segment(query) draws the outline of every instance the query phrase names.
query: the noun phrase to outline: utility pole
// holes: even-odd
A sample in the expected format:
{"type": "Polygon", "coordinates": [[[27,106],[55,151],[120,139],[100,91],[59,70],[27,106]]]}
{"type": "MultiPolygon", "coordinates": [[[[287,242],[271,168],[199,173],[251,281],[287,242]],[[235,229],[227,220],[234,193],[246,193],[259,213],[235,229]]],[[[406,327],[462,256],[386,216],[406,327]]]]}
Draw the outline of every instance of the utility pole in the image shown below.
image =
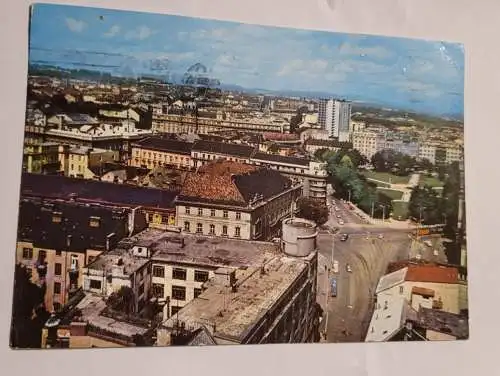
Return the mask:
{"type": "Polygon", "coordinates": [[[374,207],[375,203],[376,202],[372,201],[371,210],[371,217],[373,220],[374,216],[374,207]]]}
{"type": "Polygon", "coordinates": [[[385,222],[385,210],[386,206],[384,205],[382,205],[383,213],[383,218],[382,216],[383,222],[385,222]]]}
{"type": "Polygon", "coordinates": [[[351,190],[349,190],[348,193],[348,201],[350,204],[351,200],[351,190]]]}

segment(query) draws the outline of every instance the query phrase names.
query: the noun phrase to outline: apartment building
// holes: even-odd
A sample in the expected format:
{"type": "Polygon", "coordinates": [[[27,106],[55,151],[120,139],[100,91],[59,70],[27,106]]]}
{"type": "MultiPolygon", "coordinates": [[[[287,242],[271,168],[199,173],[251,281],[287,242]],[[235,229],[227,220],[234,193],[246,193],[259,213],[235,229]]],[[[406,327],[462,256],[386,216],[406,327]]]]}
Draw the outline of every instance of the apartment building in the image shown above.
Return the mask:
{"type": "Polygon", "coordinates": [[[109,205],[109,206],[130,208],[145,215],[149,227],[165,229],[171,226],[175,226],[175,208],[174,199],[179,191],[135,186],[126,184],[117,184],[93,180],[80,179],[61,176],[30,174],[22,174],[21,191],[22,197],[50,198],[66,201],[70,200],[83,203],[109,205]]]}
{"type": "Polygon", "coordinates": [[[318,150],[324,149],[336,152],[342,149],[345,150],[349,150],[353,148],[353,144],[349,142],[341,142],[337,140],[332,139],[328,140],[316,139],[309,139],[304,142],[304,147],[306,151],[313,155],[318,150]]]}
{"type": "Polygon", "coordinates": [[[298,182],[293,182],[276,171],[230,161],[215,161],[211,165],[207,165],[196,173],[192,173],[186,177],[183,187],[176,200],[176,209],[177,225],[182,228],[184,232],[251,240],[262,239],[268,239],[276,235],[279,230],[282,219],[290,216],[295,208],[295,202],[301,195],[302,185],[298,182]]]}
{"type": "Polygon", "coordinates": [[[383,149],[383,145],[385,144],[383,135],[378,134],[380,133],[369,131],[355,131],[352,135],[352,140],[353,148],[359,151],[363,155],[370,160],[375,153],[383,149]]]}
{"type": "Polygon", "coordinates": [[[78,146],[70,147],[65,145],[59,147],[59,162],[61,167],[61,171],[64,176],[88,179],[92,179],[96,177],[91,168],[106,163],[111,163],[119,160],[119,152],[111,150],[90,148],[88,147],[78,146]]]}
{"type": "Polygon", "coordinates": [[[204,140],[196,141],[192,147],[191,154],[192,166],[195,168],[199,167],[218,159],[225,159],[231,161],[243,163],[250,163],[251,158],[255,151],[255,147],[247,145],[229,143],[204,140]]]}
{"type": "Polygon", "coordinates": [[[47,142],[37,143],[27,142],[24,147],[23,158],[23,172],[31,173],[50,174],[55,174],[60,171],[59,152],[59,146],[57,143],[47,142]]]}
{"type": "Polygon", "coordinates": [[[212,118],[197,116],[193,114],[165,114],[153,113],[152,128],[155,133],[175,133],[177,134],[186,133],[209,134],[215,132],[227,130],[262,132],[278,132],[283,133],[289,130],[289,124],[283,120],[273,119],[268,119],[250,118],[240,119],[233,117],[224,119],[221,117],[212,118]]]}
{"type": "Polygon", "coordinates": [[[450,164],[454,162],[459,162],[463,156],[463,148],[459,145],[450,145],[435,143],[424,143],[419,144],[419,148],[418,157],[421,159],[428,159],[431,163],[436,164],[450,164]]]}
{"type": "Polygon", "coordinates": [[[211,345],[277,343],[295,343],[316,342],[319,338],[319,320],[316,299],[317,255],[315,251],[302,258],[287,257],[279,254],[266,259],[264,263],[234,270],[217,269],[214,278],[205,283],[204,288],[198,298],[191,301],[162,324],[157,333],[157,346],[182,345],[211,345]]]}
{"type": "Polygon", "coordinates": [[[350,126],[352,105],[350,102],[332,99],[321,99],[319,102],[318,122],[322,128],[328,131],[330,137],[334,137],[339,139],[342,142],[350,141],[350,126]]]}
{"type": "Polygon", "coordinates": [[[46,288],[45,303],[48,310],[59,311],[72,295],[83,283],[82,267],[90,262],[103,252],[112,248],[116,242],[135,231],[141,230],[146,227],[145,219],[140,214],[134,213],[129,209],[109,206],[47,199],[22,197],[20,201],[18,232],[16,252],[16,262],[22,264],[27,267],[34,283],[45,284],[46,288]]]}
{"type": "Polygon", "coordinates": [[[132,144],[132,157],[130,161],[130,166],[143,167],[150,169],[167,166],[186,169],[190,168],[192,164],[191,159],[191,149],[193,144],[185,141],[177,140],[160,136],[148,137],[132,144]]]}

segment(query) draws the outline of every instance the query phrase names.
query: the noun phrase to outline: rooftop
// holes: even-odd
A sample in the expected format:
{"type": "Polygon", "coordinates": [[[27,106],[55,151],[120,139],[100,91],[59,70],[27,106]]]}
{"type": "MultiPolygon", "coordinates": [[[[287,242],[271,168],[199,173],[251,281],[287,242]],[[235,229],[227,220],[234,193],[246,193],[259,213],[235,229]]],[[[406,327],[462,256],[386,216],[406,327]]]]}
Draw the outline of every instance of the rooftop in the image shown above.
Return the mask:
{"type": "Polygon", "coordinates": [[[190,155],[193,144],[189,142],[178,140],[171,139],[159,136],[155,136],[153,137],[148,137],[133,144],[135,146],[156,151],[167,152],[186,155],[190,155]]]}
{"type": "Polygon", "coordinates": [[[101,314],[106,307],[106,303],[102,297],[88,292],[83,299],[78,304],[76,308],[81,310],[83,321],[87,322],[91,325],[97,328],[127,337],[131,337],[137,334],[141,335],[146,333],[148,329],[141,326],[134,325],[126,322],[117,320],[113,318],[101,315],[101,314]]]}
{"type": "Polygon", "coordinates": [[[458,273],[458,269],[455,267],[451,267],[436,265],[410,265],[406,274],[405,280],[408,281],[420,282],[441,283],[457,283],[459,280],[458,273]]]}
{"type": "Polygon", "coordinates": [[[408,268],[403,268],[391,273],[385,275],[380,278],[376,290],[376,294],[377,294],[392,287],[400,284],[404,282],[405,278],[408,268]]]}
{"type": "Polygon", "coordinates": [[[150,207],[164,209],[169,209],[174,207],[174,200],[178,192],[174,190],[168,190],[140,187],[122,184],[117,184],[85,179],[72,178],[54,175],[47,175],[23,173],[21,183],[21,195],[29,197],[43,197],[56,199],[69,200],[74,196],[77,200],[98,203],[106,203],[111,205],[136,206],[150,207]]]}
{"type": "Polygon", "coordinates": [[[262,317],[274,304],[307,267],[303,259],[294,258],[277,255],[265,263],[265,274],[261,275],[259,266],[253,266],[243,270],[239,269],[236,273],[236,292],[230,291],[213,281],[207,282],[207,288],[200,296],[183,307],[175,316],[164,322],[163,326],[167,328],[173,328],[177,321],[184,323],[187,328],[198,328],[203,324],[215,329],[214,336],[218,342],[225,339],[230,339],[244,344],[245,338],[262,317]]]}
{"type": "Polygon", "coordinates": [[[308,145],[320,146],[327,147],[331,147],[348,148],[348,149],[352,148],[352,143],[348,142],[341,142],[335,139],[331,140],[315,139],[310,139],[306,141],[307,146],[308,145]]]}
{"type": "Polygon", "coordinates": [[[439,310],[420,307],[417,317],[418,321],[418,325],[428,330],[431,330],[453,336],[459,339],[467,339],[469,336],[469,332],[468,319],[459,315],[439,310]]]}
{"type": "Polygon", "coordinates": [[[234,162],[233,164],[227,163],[222,166],[207,167],[202,171],[208,171],[205,173],[192,173],[187,176],[182,189],[178,197],[179,200],[186,201],[206,201],[223,204],[227,204],[241,206],[245,206],[261,200],[265,200],[285,191],[292,186],[291,180],[274,170],[262,168],[253,170],[245,165],[234,162]],[[240,171],[244,173],[232,174],[228,173],[228,171],[240,171]]]}
{"type": "Polygon", "coordinates": [[[384,301],[379,301],[377,307],[373,313],[365,340],[365,342],[381,342],[389,340],[392,337],[400,330],[405,323],[407,318],[416,317],[416,312],[411,307],[404,297],[397,296],[393,297],[387,296],[384,301]]]}
{"type": "Polygon", "coordinates": [[[257,152],[252,158],[252,160],[256,160],[266,162],[273,162],[306,167],[309,166],[309,159],[277,155],[279,154],[269,154],[261,152],[257,152]]]}
{"type": "Polygon", "coordinates": [[[87,147],[83,146],[77,146],[69,148],[69,153],[72,154],[86,155],[89,153],[100,153],[109,152],[111,153],[112,151],[104,149],[87,147]]]}
{"type": "Polygon", "coordinates": [[[219,267],[242,267],[259,264],[279,253],[278,246],[273,243],[230,239],[219,237],[196,236],[196,235],[172,233],[154,230],[147,230],[137,235],[138,241],[144,242],[149,241],[154,260],[170,263],[178,263],[219,267]]]}
{"type": "Polygon", "coordinates": [[[254,152],[255,148],[250,146],[244,145],[221,142],[212,141],[204,140],[196,141],[192,149],[193,151],[200,152],[216,153],[219,154],[235,156],[246,158],[250,158],[254,152]]]}

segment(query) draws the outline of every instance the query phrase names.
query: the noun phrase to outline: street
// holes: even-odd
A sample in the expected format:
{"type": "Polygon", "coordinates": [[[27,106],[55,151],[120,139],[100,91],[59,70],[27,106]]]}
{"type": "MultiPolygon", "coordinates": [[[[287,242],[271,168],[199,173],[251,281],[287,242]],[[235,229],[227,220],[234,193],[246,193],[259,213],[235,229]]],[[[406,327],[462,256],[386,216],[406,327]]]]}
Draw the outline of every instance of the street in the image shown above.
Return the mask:
{"type": "Polygon", "coordinates": [[[373,298],[376,286],[380,277],[384,274],[389,263],[393,261],[408,259],[412,241],[409,236],[410,229],[400,229],[388,228],[381,225],[371,225],[367,224],[348,209],[346,204],[340,203],[335,200],[332,204],[330,218],[327,223],[330,228],[336,227],[340,229],[335,234],[330,230],[322,230],[318,237],[318,246],[320,254],[320,272],[318,276],[320,289],[325,290],[318,294],[318,301],[325,310],[326,342],[356,342],[363,341],[367,326],[372,312],[373,298]],[[337,296],[332,298],[329,280],[334,277],[337,279],[337,296]],[[338,273],[334,273],[332,266],[332,260],[338,261],[338,273]],[[342,234],[350,234],[345,242],[340,240],[342,234]],[[351,266],[351,272],[347,272],[347,265],[351,266]],[[339,210],[333,210],[333,203],[339,210]],[[330,269],[325,272],[325,266],[330,269]],[[337,218],[337,213],[342,217],[337,218]],[[340,219],[345,224],[340,224],[340,219]]]}

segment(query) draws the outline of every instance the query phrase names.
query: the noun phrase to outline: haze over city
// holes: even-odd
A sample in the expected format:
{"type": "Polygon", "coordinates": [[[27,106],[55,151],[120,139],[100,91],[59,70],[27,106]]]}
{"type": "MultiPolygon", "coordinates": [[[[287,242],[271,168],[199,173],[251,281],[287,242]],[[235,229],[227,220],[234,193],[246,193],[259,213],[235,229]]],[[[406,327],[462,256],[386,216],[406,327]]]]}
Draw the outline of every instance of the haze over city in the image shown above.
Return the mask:
{"type": "Polygon", "coordinates": [[[55,65],[64,68],[84,68],[123,76],[156,75],[176,83],[192,64],[201,63],[207,67],[209,76],[220,81],[222,85],[237,85],[248,89],[257,88],[282,92],[321,93],[388,107],[445,116],[461,117],[463,113],[464,54],[462,45],[440,42],[357,35],[261,26],[167,15],[51,5],[34,6],[32,13],[30,39],[30,63],[55,65]]]}

